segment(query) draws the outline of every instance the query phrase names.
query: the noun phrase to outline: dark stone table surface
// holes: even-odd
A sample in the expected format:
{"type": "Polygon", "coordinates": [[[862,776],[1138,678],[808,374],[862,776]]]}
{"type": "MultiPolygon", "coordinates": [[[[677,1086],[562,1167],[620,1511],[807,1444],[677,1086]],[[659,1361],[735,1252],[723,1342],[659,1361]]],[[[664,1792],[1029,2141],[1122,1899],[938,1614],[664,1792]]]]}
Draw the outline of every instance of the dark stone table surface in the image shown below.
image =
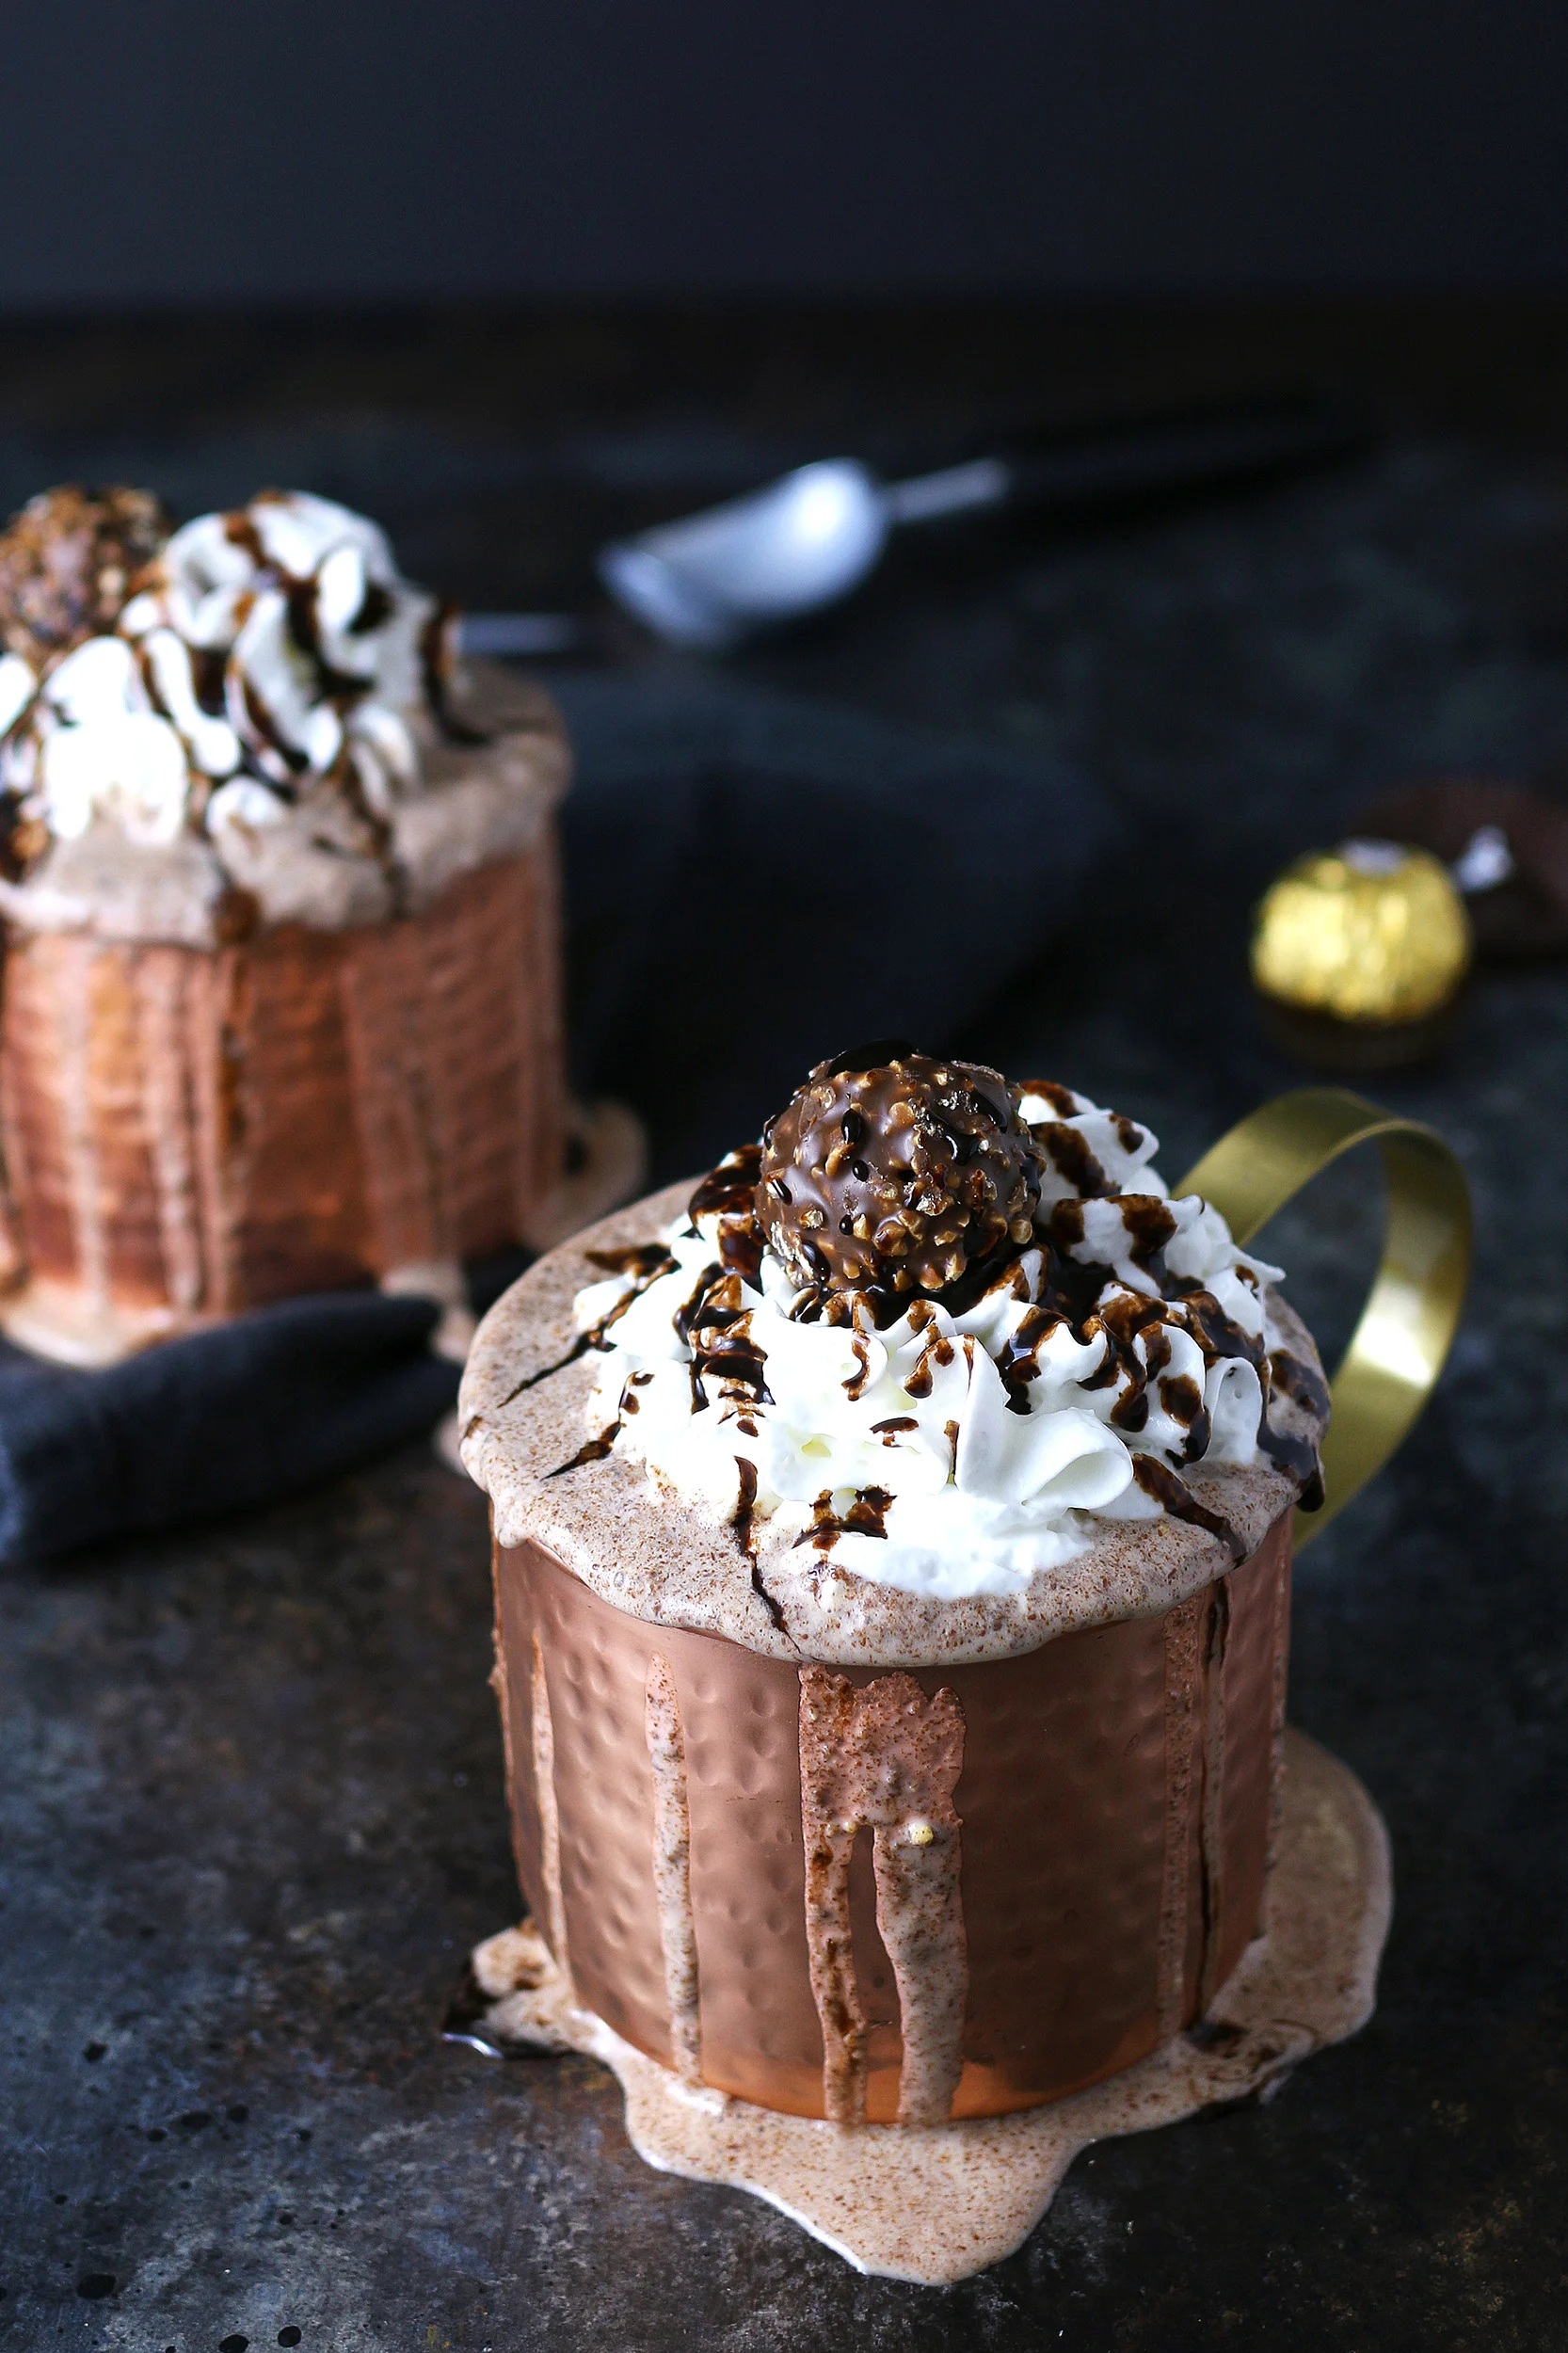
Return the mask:
{"type": "MultiPolygon", "coordinates": [[[[1549,966],[1486,970],[1447,1059],[1376,1091],[1444,1129],[1466,1162],[1480,1215],[1477,1281],[1439,1397],[1403,1454],[1300,1565],[1290,1712],[1362,1774],[1390,1824],[1398,1896],[1376,2017],[1360,2038],[1308,2063],[1274,2100],[1089,2153],[1021,2252],[972,2282],[938,2293],[863,2279],[762,2204],[648,2172],[627,2146],[615,2080],[590,2061],[488,2063],[436,2032],[467,1947],[517,1914],[492,1701],[484,1500],[417,1450],[273,1514],[0,1578],[1,2346],[23,2348],[1539,2348],[1568,2345],[1568,979],[1549,966]]],[[[1568,488],[1528,388],[1561,364],[1562,322],[1508,325],[1494,414],[1470,312],[1408,332],[1375,312],[1336,327],[1330,360],[1388,400],[1399,431],[1354,467],[1263,496],[1061,540],[963,541],[904,559],[851,614],[744,662],[755,678],[1071,756],[1100,779],[1127,819],[1122,856],[1001,997],[948,1043],[1018,1071],[1048,1070],[1155,1125],[1173,1176],[1235,1115],[1301,1076],[1261,1041],[1242,988],[1246,907],[1274,864],[1341,829],[1368,792],[1437,769],[1549,776],[1568,752],[1568,488]]],[[[0,492],[8,502],[70,471],[150,475],[186,507],[280,476],[355,496],[392,523],[408,568],[482,603],[580,594],[595,533],[839,441],[888,451],[1070,396],[1178,391],[1305,364],[1311,319],[974,323],[625,320],[400,325],[357,337],[317,321],[0,334],[0,492]]],[[[1349,1164],[1286,1216],[1272,1241],[1320,1331],[1343,1334],[1376,1230],[1376,1171],[1349,1164]]],[[[662,1173],[689,1160],[701,1106],[678,1081],[698,1042],[680,1039],[665,1069],[597,1072],[651,1111],[662,1173]]],[[[766,870],[747,921],[784,921],[766,870]]]]}

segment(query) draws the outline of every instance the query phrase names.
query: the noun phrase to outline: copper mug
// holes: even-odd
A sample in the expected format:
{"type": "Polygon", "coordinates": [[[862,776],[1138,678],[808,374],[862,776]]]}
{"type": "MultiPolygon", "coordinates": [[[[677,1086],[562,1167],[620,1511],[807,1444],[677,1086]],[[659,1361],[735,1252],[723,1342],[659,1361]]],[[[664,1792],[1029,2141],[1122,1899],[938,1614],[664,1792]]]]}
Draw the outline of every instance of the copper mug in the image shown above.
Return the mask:
{"type": "MultiPolygon", "coordinates": [[[[536,1543],[495,1548],[497,1667],[517,1865],[530,1909],[582,2002],[626,2041],[689,2081],[793,2115],[917,2126],[1002,2114],[1055,2099],[1126,2067],[1204,2017],[1263,1921],[1284,1727],[1292,1524],[1286,1512],[1249,1559],[1173,1609],[1066,1633],[1020,1657],[910,1672],[828,1669],[760,1655],[711,1633],[659,1626],[612,1608],[536,1543]]],[[[1440,1139],[1336,1089],[1307,1089],[1266,1106],[1216,1144],[1176,1190],[1204,1193],[1244,1243],[1320,1168],[1357,1143],[1377,1142],[1389,1185],[1384,1257],[1334,1387],[1322,1510],[1297,1519],[1297,1545],[1333,1516],[1397,1445],[1422,1406],[1447,1353],[1464,1295],[1470,1236],[1464,1176],[1440,1139]]]]}

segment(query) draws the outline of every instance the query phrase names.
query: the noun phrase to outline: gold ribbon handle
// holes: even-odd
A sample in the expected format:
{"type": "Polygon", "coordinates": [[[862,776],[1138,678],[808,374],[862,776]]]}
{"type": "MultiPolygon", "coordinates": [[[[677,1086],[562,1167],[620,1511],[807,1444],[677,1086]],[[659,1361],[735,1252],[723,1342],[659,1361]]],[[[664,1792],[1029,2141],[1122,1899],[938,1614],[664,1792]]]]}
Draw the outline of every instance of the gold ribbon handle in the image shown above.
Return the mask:
{"type": "Polygon", "coordinates": [[[1321,1451],[1326,1497],[1320,1511],[1295,1514],[1294,1540],[1298,1551],[1341,1510],[1395,1451],[1421,1412],[1442,1369],[1458,1321],[1468,1280],[1471,1229],[1469,1194],[1463,1170],[1449,1146],[1430,1128],[1391,1115],[1349,1091],[1322,1086],[1293,1091],[1264,1104],[1218,1141],[1174,1191],[1199,1193],[1222,1212],[1238,1241],[1245,1245],[1318,1172],[1358,1144],[1377,1143],[1387,1181],[1386,1217],[1381,1263],[1347,1351],[1332,1381],[1333,1418],[1321,1451]]]}

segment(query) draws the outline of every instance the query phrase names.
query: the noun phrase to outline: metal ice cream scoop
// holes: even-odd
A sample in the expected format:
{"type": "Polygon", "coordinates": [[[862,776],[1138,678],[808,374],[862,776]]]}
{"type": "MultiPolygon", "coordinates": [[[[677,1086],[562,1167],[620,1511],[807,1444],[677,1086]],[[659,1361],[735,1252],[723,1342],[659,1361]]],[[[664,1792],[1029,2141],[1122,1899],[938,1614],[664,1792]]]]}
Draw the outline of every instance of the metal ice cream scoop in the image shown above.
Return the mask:
{"type": "MultiPolygon", "coordinates": [[[[893,525],[999,504],[1007,495],[1008,476],[1000,459],[983,460],[886,487],[858,460],[843,458],[808,463],[761,489],[601,550],[596,562],[600,578],[620,605],[663,639],[700,650],[723,650],[757,629],[798,616],[843,598],[874,568],[893,525]]],[[[464,615],[459,644],[464,653],[533,656],[570,649],[583,632],[571,616],[542,615],[464,615]]]]}
{"type": "MultiPolygon", "coordinates": [[[[1028,507],[1067,519],[1151,500],[1241,486],[1345,454],[1368,439],[1368,418],[1355,405],[1335,395],[1256,400],[1054,434],[903,481],[886,483],[857,458],[837,457],[808,463],[762,488],[604,547],[598,557],[599,575],[616,600],[654,633],[674,644],[707,651],[721,651],[763,628],[798,618],[844,598],[872,573],[894,530],[972,512],[1028,507]]],[[[472,615],[462,621],[464,651],[524,655],[566,651],[584,634],[569,616],[472,615]]]]}
{"type": "Polygon", "coordinates": [[[984,459],[887,486],[856,458],[836,458],[808,463],[759,491],[605,548],[598,560],[600,579],[622,605],[666,640],[703,649],[721,649],[759,628],[797,617],[839,600],[859,584],[880,560],[889,532],[897,525],[1000,504],[1008,496],[1011,477],[1002,459],[984,459]]]}
{"type": "Polygon", "coordinates": [[[799,617],[845,597],[873,570],[893,530],[979,510],[1021,506],[1068,513],[1263,476],[1340,453],[1366,437],[1366,420],[1341,399],[1315,398],[1235,405],[1053,438],[887,485],[856,458],[830,458],[803,466],[762,489],[605,548],[598,560],[600,578],[621,605],[667,641],[707,650],[720,650],[759,629],[799,617]]]}

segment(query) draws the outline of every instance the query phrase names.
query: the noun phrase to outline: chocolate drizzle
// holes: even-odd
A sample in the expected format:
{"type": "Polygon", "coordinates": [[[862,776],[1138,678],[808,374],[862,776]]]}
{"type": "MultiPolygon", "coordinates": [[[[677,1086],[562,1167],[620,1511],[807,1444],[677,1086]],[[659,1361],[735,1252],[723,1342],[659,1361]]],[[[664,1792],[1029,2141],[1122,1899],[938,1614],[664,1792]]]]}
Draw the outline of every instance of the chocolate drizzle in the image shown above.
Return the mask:
{"type": "Polygon", "coordinates": [[[784,1634],[788,1631],[782,1609],[763,1581],[757,1555],[755,1512],[758,1480],[757,1465],[747,1458],[735,1457],[738,1479],[738,1501],[729,1524],[749,1564],[751,1585],[776,1629],[784,1634]]]}
{"type": "Polygon", "coordinates": [[[610,1454],[622,1425],[619,1417],[596,1437],[590,1439],[568,1461],[544,1476],[552,1480],[589,1464],[603,1460],[610,1454]]]}
{"type": "Polygon", "coordinates": [[[1288,1351],[1276,1350],[1269,1358],[1272,1385],[1320,1420],[1327,1419],[1331,1402],[1329,1387],[1319,1370],[1288,1351]]]}
{"type": "Polygon", "coordinates": [[[744,1219],[750,1217],[762,1152],[761,1144],[750,1142],[732,1152],[701,1180],[691,1196],[688,1209],[694,1226],[701,1216],[712,1214],[744,1219]]]}
{"type": "Polygon", "coordinates": [[[757,1188],[762,1154],[761,1144],[747,1144],[727,1157],[695,1190],[687,1210],[695,1227],[702,1217],[717,1218],[717,1243],[722,1266],[755,1286],[760,1271],[763,1239],[757,1214],[757,1188]]]}
{"type": "MultiPolygon", "coordinates": [[[[322,640],[319,616],[319,580],[313,575],[304,579],[280,573],[280,585],[284,595],[289,636],[295,648],[313,664],[318,696],[346,709],[365,695],[365,680],[333,667],[322,640]]],[[[375,584],[367,584],[367,592],[349,632],[362,633],[371,625],[363,619],[371,591],[380,599],[379,621],[384,621],[392,612],[392,599],[375,584]]]]}
{"type": "MultiPolygon", "coordinates": [[[[1299,1508],[1309,1513],[1320,1509],[1324,1498],[1323,1473],[1318,1449],[1311,1439],[1272,1427],[1265,1414],[1257,1434],[1259,1446],[1278,1467],[1296,1480],[1300,1490],[1299,1508]]],[[[1288,1352],[1280,1349],[1268,1357],[1268,1366],[1272,1384],[1321,1424],[1328,1416],[1331,1401],[1329,1388],[1317,1369],[1288,1352]]]]}
{"type": "Polygon", "coordinates": [[[1133,1263],[1149,1273],[1163,1273],[1162,1250],[1176,1231],[1176,1221],[1167,1203],[1160,1196],[1124,1194],[1119,1197],[1120,1216],[1133,1245],[1128,1254],[1133,1263]]]}
{"type": "MultiPolygon", "coordinates": [[[[232,600],[230,635],[217,659],[222,668],[222,709],[241,742],[240,772],[259,777],[289,801],[311,776],[325,776],[375,833],[385,822],[367,804],[360,761],[380,765],[365,740],[350,751],[339,731],[328,729],[326,747],[310,726],[302,731],[298,696],[316,711],[334,711],[340,719],[378,699],[383,690],[374,654],[366,669],[333,647],[334,628],[322,607],[323,569],[332,552],[325,543],[309,554],[296,539],[286,562],[281,552],[291,544],[266,529],[268,510],[299,508],[294,493],[263,489],[244,508],[205,519],[253,567],[251,578],[232,600]],[[269,597],[280,599],[286,666],[293,681],[280,703],[256,672],[245,646],[245,626],[269,597]],[[291,569],[302,557],[309,569],[291,569]]],[[[440,733],[452,743],[473,746],[489,739],[454,714],[449,704],[452,608],[439,605],[399,580],[372,576],[372,557],[364,556],[357,608],[341,627],[341,636],[362,643],[393,628],[412,594],[423,612],[418,648],[424,701],[440,733]]],[[[170,617],[167,600],[179,584],[180,556],[162,553],[146,579],[166,604],[165,619],[184,640],[185,631],[170,617]]],[[[214,650],[189,648],[192,683],[204,709],[214,710],[211,674],[198,685],[198,668],[214,650]]],[[[381,840],[369,851],[389,865],[388,842],[381,840]]],[[[342,849],[342,844],[325,839],[317,846],[342,849]]]]}
{"type": "Polygon", "coordinates": [[[1134,1456],[1133,1468],[1137,1484],[1171,1516],[1199,1526],[1224,1543],[1234,1561],[1239,1562],[1247,1556],[1247,1545],[1228,1520],[1200,1504],[1176,1474],[1149,1453],[1134,1456]]]}
{"type": "Polygon", "coordinates": [[[730,1524],[743,1551],[755,1561],[755,1505],[758,1487],[757,1466],[749,1458],[735,1457],[738,1478],[738,1500],[730,1524]]]}
{"type": "MultiPolygon", "coordinates": [[[[458,746],[479,746],[490,741],[487,733],[459,716],[453,708],[451,691],[451,646],[457,607],[443,601],[427,618],[421,632],[419,648],[422,680],[427,705],[445,741],[458,746]]],[[[350,627],[355,633],[377,624],[363,619],[364,607],[350,627]]]]}
{"type": "MultiPolygon", "coordinates": [[[[1043,1080],[1019,1090],[979,1065],[932,1061],[887,1039],[820,1065],[757,1143],[729,1153],[691,1193],[689,1238],[707,1237],[712,1252],[670,1322],[684,1350],[693,1415],[716,1407],[715,1423],[757,1440],[760,1415],[776,1403],[753,1323],[769,1248],[794,1282],[790,1319],[843,1330],[855,1363],[840,1383],[850,1404],[866,1395],[872,1369],[872,1336],[899,1325],[920,1345],[901,1354],[897,1381],[911,1404],[932,1397],[938,1370],[988,1343],[938,1326],[1010,1295],[1025,1311],[992,1348],[1009,1412],[1027,1417],[1040,1381],[1059,1382],[1050,1344],[1064,1331],[1083,1370],[1071,1375],[1080,1392],[1107,1394],[1103,1417],[1128,1444],[1139,1486],[1172,1514],[1213,1533],[1240,1559],[1237,1530],[1193,1498],[1178,1471],[1205,1460],[1215,1438],[1209,1397],[1226,1362],[1249,1364],[1260,1396],[1256,1445],[1295,1482],[1308,1510],[1322,1497],[1315,1445],[1269,1422],[1273,1379],[1298,1405],[1320,1417],[1327,1396],[1312,1369],[1250,1334],[1196,1278],[1174,1273],[1165,1255],[1192,1214],[1159,1192],[1124,1192],[1075,1120],[1092,1113],[1099,1150],[1137,1158],[1154,1148],[1146,1130],[1043,1080]],[[1038,1190],[1048,1162],[1077,1190],[1042,1209],[1038,1190]],[[1018,1106],[1028,1096],[1062,1115],[1025,1126],[1018,1106]]],[[[793,1541],[825,1554],[848,1531],[884,1539],[891,1494],[867,1486],[840,1514],[829,1490],[817,1496],[810,1527],[793,1541]]],[[[592,1259],[644,1287],[678,1263],[652,1244],[592,1259]]],[[[744,1548],[755,1562],[755,1470],[736,1524],[744,1548]]],[[[891,1414],[872,1425],[885,1446],[920,1428],[919,1416],[891,1414]]],[[[564,1360],[599,1345],[629,1297],[564,1360]]],[[[1235,1278],[1258,1292],[1253,1270],[1238,1263],[1235,1278]]],[[[622,1414],[636,1414],[636,1398],[622,1391],[622,1414]]],[[[956,1476],[956,1428],[947,1425],[956,1476]]]]}
{"type": "Polygon", "coordinates": [[[663,1243],[655,1242],[610,1252],[591,1251],[585,1254],[588,1262],[606,1273],[627,1273],[632,1277],[632,1288],[594,1326],[583,1333],[562,1356],[521,1379],[497,1404],[495,1411],[504,1408],[524,1393],[576,1362],[592,1350],[604,1351],[610,1345],[604,1337],[642,1292],[662,1276],[676,1270],[677,1263],[663,1243]]]}
{"type": "MultiPolygon", "coordinates": [[[[1028,1247],[1041,1253],[1038,1297],[996,1359],[1011,1412],[1027,1416],[1049,1337],[1064,1326],[1078,1344],[1103,1337],[1104,1360],[1079,1383],[1087,1391],[1114,1387],[1119,1392],[1109,1418],[1122,1435],[1134,1440],[1148,1428],[1152,1398],[1183,1433],[1178,1450],[1164,1449],[1171,1467],[1201,1462],[1212,1439],[1212,1423],[1200,1385],[1189,1373],[1169,1373],[1174,1330],[1194,1340],[1207,1369],[1230,1358],[1252,1365],[1262,1391],[1257,1444],[1302,1489],[1304,1508],[1314,1509],[1322,1493],[1316,1449],[1310,1440],[1276,1430],[1269,1422],[1272,1372],[1288,1395],[1320,1417],[1328,1393],[1310,1368],[1281,1351],[1272,1358],[1198,1283],[1171,1273],[1163,1257],[1178,1223],[1166,1198],[1153,1194],[1115,1194],[1108,1184],[1104,1198],[1114,1198],[1132,1260],[1155,1288],[1127,1289],[1110,1266],[1072,1255],[1085,1240],[1081,1199],[1054,1203],[1044,1233],[1032,1227],[1028,1244],[1009,1240],[968,1264],[955,1281],[916,1296],[879,1281],[846,1289],[825,1279],[811,1281],[792,1308],[792,1320],[849,1329],[858,1369],[842,1383],[848,1399],[859,1397],[869,1374],[866,1325],[879,1332],[904,1318],[917,1334],[937,1306],[956,1320],[1008,1285],[1027,1298],[1022,1260],[1028,1247]]],[[[717,1220],[720,1260],[705,1268],[674,1323],[690,1349],[694,1412],[707,1408],[715,1378],[726,1403],[749,1407],[771,1404],[763,1352],[754,1344],[740,1286],[758,1282],[766,1203],[794,1198],[790,1177],[757,1175],[766,1147],[752,1146],[729,1156],[693,1192],[691,1216],[717,1220]]],[[[902,1384],[915,1401],[932,1394],[935,1369],[951,1362],[957,1342],[936,1334],[902,1384]]],[[[806,1540],[825,1551],[839,1531],[820,1511],[806,1540]]],[[[1176,1480],[1189,1519],[1200,1511],[1176,1480]]],[[[856,1112],[846,1114],[848,1140],[857,1141],[856,1112]]]]}
{"type": "Polygon", "coordinates": [[[841,1516],[834,1511],[832,1491],[824,1490],[814,1500],[812,1525],[794,1540],[793,1549],[809,1543],[820,1552],[829,1551],[840,1534],[853,1533],[882,1539],[886,1538],[885,1515],[893,1499],[889,1492],[874,1486],[856,1491],[850,1507],[841,1516]]]}
{"type": "MultiPolygon", "coordinates": [[[[1272,1366],[1278,1362],[1286,1392],[1321,1416],[1328,1395],[1310,1369],[1281,1352],[1275,1360],[1223,1309],[1211,1292],[1168,1270],[1163,1255],[1178,1225],[1168,1200],[1157,1194],[1118,1194],[1093,1155],[1075,1158],[1080,1131],[1042,1122],[1035,1130],[1063,1170],[1093,1191],[1057,1202],[1026,1244],[1009,1239],[966,1265],[956,1280],[916,1295],[879,1280],[842,1289],[827,1273],[812,1278],[792,1310],[792,1320],[853,1328],[859,1369],[842,1385],[851,1400],[859,1395],[866,1377],[865,1323],[881,1332],[906,1317],[917,1331],[936,1305],[956,1320],[1006,1284],[1021,1285],[1023,1251],[1032,1246],[1043,1254],[1038,1300],[1005,1344],[998,1364],[1011,1411],[1027,1416],[1046,1343],[1064,1325],[1080,1344],[1102,1335],[1106,1345],[1100,1368],[1080,1380],[1084,1390],[1118,1389],[1110,1420],[1124,1436],[1136,1439],[1148,1426],[1151,1396],[1185,1434],[1170,1463],[1183,1466],[1204,1459],[1213,1429],[1199,1385],[1189,1374],[1170,1375],[1171,1331],[1183,1330],[1196,1344],[1208,1368],[1229,1358],[1252,1364],[1263,1397],[1256,1443],[1302,1488],[1304,1509],[1321,1497],[1317,1450],[1309,1440],[1274,1430],[1268,1420],[1272,1366]],[[1115,1199],[1130,1257],[1155,1288],[1147,1292],[1121,1286],[1112,1266],[1073,1256],[1084,1241],[1082,1197],[1115,1199]]],[[[793,1205],[799,1185],[786,1174],[754,1175],[776,1144],[776,1121],[766,1144],[732,1154],[693,1193],[692,1217],[718,1217],[721,1257],[742,1280],[755,1284],[769,1204],[793,1205]]],[[[704,1377],[716,1369],[735,1385],[726,1395],[768,1403],[761,1353],[752,1346],[737,1285],[725,1286],[719,1267],[676,1320],[693,1347],[694,1411],[710,1401],[704,1377]],[[722,1336],[702,1345],[706,1329],[722,1336]]],[[[953,1342],[937,1338],[904,1380],[908,1396],[917,1401],[931,1395],[935,1366],[951,1361],[953,1342]]],[[[843,1115],[841,1141],[851,1152],[862,1142],[863,1115],[853,1108],[843,1115]]],[[[1131,1151],[1143,1139],[1134,1123],[1123,1121],[1123,1144],[1131,1151]]],[[[1071,1112],[1077,1099],[1058,1089],[1059,1108],[1071,1112]]],[[[1054,1100],[1042,1081],[1028,1090],[1054,1100]]],[[[823,1257],[817,1241],[808,1237],[808,1253],[823,1257]]]]}
{"type": "Polygon", "coordinates": [[[759,1482],[757,1465],[746,1457],[735,1457],[738,1479],[738,1499],[729,1525],[748,1563],[751,1587],[778,1632],[789,1634],[783,1609],[764,1582],[757,1554],[756,1502],[759,1482]]]}
{"type": "Polygon", "coordinates": [[[723,1401],[753,1406],[775,1402],[766,1385],[764,1353],[751,1339],[751,1312],[741,1304],[741,1277],[713,1268],[704,1270],[700,1293],[680,1309],[675,1325],[690,1347],[694,1410],[700,1410],[710,1402],[706,1384],[715,1379],[723,1401]]]}
{"type": "Polygon", "coordinates": [[[590,1250],[584,1253],[586,1262],[606,1275],[624,1274],[639,1278],[646,1284],[673,1270],[676,1262],[664,1243],[656,1241],[609,1250],[590,1250]]]}
{"type": "Polygon", "coordinates": [[[1038,1123],[1032,1131],[1044,1145],[1058,1172],[1073,1186],[1080,1198],[1098,1198],[1112,1195],[1117,1189],[1080,1131],[1062,1123],[1038,1123]]]}
{"type": "Polygon", "coordinates": [[[1025,1082],[1020,1090],[1020,1096],[1039,1098],[1049,1104],[1064,1121],[1077,1114],[1080,1108],[1080,1100],[1071,1090],[1055,1081],[1040,1079],[1033,1079],[1025,1082]]]}
{"type": "Polygon", "coordinates": [[[1318,1448],[1310,1439],[1277,1430],[1265,1419],[1260,1422],[1256,1442],[1275,1465],[1296,1481],[1299,1488],[1298,1507],[1307,1513],[1321,1509],[1325,1493],[1322,1467],[1318,1448]]]}

